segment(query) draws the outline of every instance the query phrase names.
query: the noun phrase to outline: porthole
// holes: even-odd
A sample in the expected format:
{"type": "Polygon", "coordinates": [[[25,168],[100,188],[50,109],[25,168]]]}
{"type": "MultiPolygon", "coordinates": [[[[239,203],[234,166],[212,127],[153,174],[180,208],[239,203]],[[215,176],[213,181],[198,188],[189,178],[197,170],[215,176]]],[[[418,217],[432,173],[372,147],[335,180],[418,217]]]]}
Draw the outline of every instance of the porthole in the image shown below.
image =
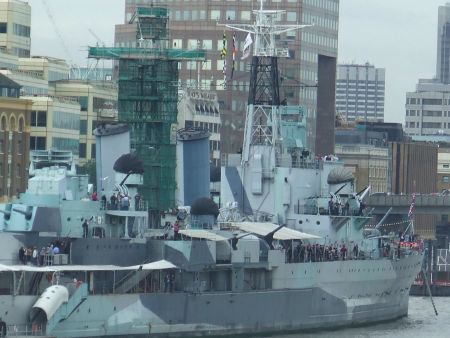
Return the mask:
{"type": "Polygon", "coordinates": [[[299,220],[299,224],[302,224],[304,222],[301,220],[299,220]]]}
{"type": "Polygon", "coordinates": [[[320,221],[316,221],[316,224],[319,225],[320,225],[320,221]]]}

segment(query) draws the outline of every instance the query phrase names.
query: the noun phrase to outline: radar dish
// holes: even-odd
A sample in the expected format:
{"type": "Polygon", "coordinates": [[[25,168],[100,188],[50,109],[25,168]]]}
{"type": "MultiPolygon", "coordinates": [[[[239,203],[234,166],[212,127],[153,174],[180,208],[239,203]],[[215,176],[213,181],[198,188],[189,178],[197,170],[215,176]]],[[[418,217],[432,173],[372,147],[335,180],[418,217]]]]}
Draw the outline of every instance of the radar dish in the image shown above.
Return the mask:
{"type": "Polygon", "coordinates": [[[329,184],[340,184],[354,181],[354,177],[353,175],[347,168],[343,167],[337,167],[333,169],[332,169],[328,175],[327,182],[329,184]]]}

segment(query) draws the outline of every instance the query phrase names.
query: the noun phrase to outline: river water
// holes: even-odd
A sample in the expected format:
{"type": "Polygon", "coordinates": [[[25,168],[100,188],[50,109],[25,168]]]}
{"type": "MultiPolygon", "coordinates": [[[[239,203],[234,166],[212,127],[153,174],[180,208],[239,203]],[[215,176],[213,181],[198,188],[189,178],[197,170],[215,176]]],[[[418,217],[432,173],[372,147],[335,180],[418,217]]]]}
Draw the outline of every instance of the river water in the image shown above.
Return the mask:
{"type": "Polygon", "coordinates": [[[272,336],[272,338],[367,338],[378,337],[401,338],[450,338],[450,298],[443,297],[433,298],[438,312],[438,316],[435,315],[430,299],[427,297],[409,297],[409,313],[407,317],[400,319],[396,321],[369,326],[349,328],[311,333],[302,333],[272,336]]]}

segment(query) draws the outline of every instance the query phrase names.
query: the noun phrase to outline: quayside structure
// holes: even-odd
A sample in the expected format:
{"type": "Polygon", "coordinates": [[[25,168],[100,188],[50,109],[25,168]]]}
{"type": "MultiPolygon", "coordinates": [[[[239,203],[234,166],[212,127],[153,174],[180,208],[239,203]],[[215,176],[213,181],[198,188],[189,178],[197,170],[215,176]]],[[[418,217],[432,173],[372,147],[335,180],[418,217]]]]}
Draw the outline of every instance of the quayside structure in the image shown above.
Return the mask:
{"type": "Polygon", "coordinates": [[[144,199],[149,203],[153,222],[158,222],[159,211],[169,210],[175,206],[175,187],[177,113],[178,91],[178,63],[185,60],[205,60],[205,50],[169,49],[168,12],[167,8],[152,7],[138,9],[129,22],[138,24],[137,37],[138,45],[132,48],[114,47],[89,47],[89,58],[100,59],[110,59],[118,61],[118,108],[119,121],[130,124],[131,147],[139,158],[143,161],[145,170],[143,187],[139,190],[144,199]]]}

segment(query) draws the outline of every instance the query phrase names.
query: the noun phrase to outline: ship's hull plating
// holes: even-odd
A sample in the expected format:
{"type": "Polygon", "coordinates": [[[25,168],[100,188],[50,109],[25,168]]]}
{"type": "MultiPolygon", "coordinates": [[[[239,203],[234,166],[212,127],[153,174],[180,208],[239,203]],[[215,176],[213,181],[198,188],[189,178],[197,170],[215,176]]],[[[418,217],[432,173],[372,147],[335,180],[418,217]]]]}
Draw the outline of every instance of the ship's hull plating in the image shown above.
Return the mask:
{"type": "Polygon", "coordinates": [[[110,295],[90,295],[66,320],[59,323],[51,334],[60,337],[103,336],[174,336],[233,335],[237,334],[318,329],[364,324],[395,319],[407,315],[409,290],[415,276],[420,270],[422,255],[414,255],[398,261],[383,260],[293,264],[297,266],[295,274],[305,271],[304,281],[315,280],[311,286],[294,289],[284,289],[259,291],[210,293],[165,293],[110,295]],[[307,276],[313,272],[315,276],[307,276]]]}

